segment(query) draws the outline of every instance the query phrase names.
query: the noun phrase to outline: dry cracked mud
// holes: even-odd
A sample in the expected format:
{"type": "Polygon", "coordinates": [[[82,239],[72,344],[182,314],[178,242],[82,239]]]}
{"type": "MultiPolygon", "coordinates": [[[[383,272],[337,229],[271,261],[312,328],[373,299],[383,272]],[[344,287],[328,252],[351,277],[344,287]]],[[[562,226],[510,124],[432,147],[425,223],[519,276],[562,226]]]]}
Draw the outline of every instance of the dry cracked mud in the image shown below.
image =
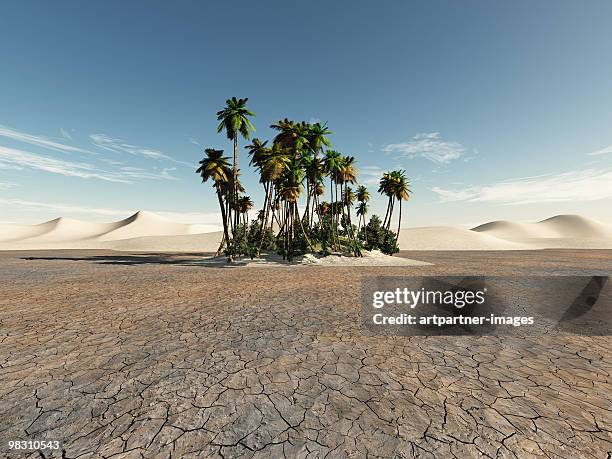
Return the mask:
{"type": "Polygon", "coordinates": [[[611,458],[612,453],[612,339],[608,337],[375,337],[360,327],[360,283],[364,276],[387,274],[611,274],[612,251],[468,252],[418,252],[402,255],[434,263],[427,267],[342,268],[338,267],[244,268],[214,268],[191,265],[196,256],[57,251],[0,253],[0,455],[7,457],[122,458],[192,457],[244,458],[479,457],[611,458]],[[5,448],[9,440],[61,440],[63,451],[10,452],[5,448]]]}

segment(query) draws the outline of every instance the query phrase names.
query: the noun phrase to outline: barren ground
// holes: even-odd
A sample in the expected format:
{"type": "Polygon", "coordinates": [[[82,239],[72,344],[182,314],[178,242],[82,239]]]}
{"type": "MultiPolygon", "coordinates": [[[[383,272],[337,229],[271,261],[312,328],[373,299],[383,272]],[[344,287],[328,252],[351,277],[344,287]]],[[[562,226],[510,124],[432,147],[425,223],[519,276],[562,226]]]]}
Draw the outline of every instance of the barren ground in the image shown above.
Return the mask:
{"type": "Polygon", "coordinates": [[[94,251],[0,252],[0,456],[18,457],[5,449],[9,439],[62,440],[65,458],[85,457],[333,457],[612,457],[612,337],[436,337],[373,337],[360,328],[360,283],[363,276],[386,274],[612,274],[612,251],[547,251],[531,252],[406,252],[401,255],[435,264],[423,267],[360,267],[216,268],[190,264],[198,256],[174,254],[130,254],[94,251]]]}

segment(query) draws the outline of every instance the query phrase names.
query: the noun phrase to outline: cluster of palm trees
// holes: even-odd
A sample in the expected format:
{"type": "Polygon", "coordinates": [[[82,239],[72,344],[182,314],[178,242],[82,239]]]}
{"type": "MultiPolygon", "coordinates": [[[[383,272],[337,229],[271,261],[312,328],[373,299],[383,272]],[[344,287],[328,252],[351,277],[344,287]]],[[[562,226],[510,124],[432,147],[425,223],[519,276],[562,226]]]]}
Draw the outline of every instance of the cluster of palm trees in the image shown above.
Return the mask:
{"type": "MultiPolygon", "coordinates": [[[[278,251],[289,258],[298,251],[351,251],[356,257],[361,255],[361,247],[370,197],[367,187],[358,186],[355,194],[351,186],[358,182],[354,156],[345,156],[332,148],[328,137],[332,134],[325,124],[292,121],[285,118],[269,126],[277,132],[271,143],[255,138],[246,147],[250,157],[250,165],[256,168],[264,193],[264,202],[256,220],[249,225],[248,213],[253,207],[253,201],[245,194],[239,179],[238,154],[238,138],[250,139],[251,132],[255,130],[249,118],[255,116],[246,106],[248,99],[227,99],[225,108],[217,113],[218,132],[224,132],[233,143],[233,163],[219,150],[207,148],[197,171],[204,182],[212,181],[219,202],[223,223],[223,238],[218,253],[224,248],[230,262],[239,254],[243,243],[239,239],[247,233],[257,255],[273,237],[278,251]],[[357,226],[353,225],[351,212],[357,199],[356,214],[358,218],[357,226]],[[329,202],[323,201],[326,180],[329,187],[329,202]],[[298,202],[305,196],[306,207],[301,215],[298,202]]],[[[401,220],[401,201],[409,199],[410,189],[404,171],[393,171],[384,174],[378,190],[389,198],[384,225],[388,232],[395,204],[398,200],[401,220]]]]}
{"type": "Polygon", "coordinates": [[[409,199],[411,192],[408,180],[404,170],[395,170],[383,174],[379,184],[379,193],[380,193],[388,197],[388,203],[383,226],[389,231],[395,204],[398,201],[399,213],[396,237],[399,238],[402,214],[402,201],[409,199]]]}

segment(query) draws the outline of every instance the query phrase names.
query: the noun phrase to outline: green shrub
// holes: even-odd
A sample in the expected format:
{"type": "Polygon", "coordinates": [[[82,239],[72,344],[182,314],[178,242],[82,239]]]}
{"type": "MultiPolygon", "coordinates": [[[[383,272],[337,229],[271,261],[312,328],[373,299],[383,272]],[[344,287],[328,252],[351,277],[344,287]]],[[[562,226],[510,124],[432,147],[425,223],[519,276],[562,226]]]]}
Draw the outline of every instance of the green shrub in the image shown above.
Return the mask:
{"type": "Polygon", "coordinates": [[[360,230],[359,235],[359,239],[365,249],[369,251],[374,250],[379,250],[386,254],[391,255],[399,251],[396,241],[396,234],[382,226],[382,222],[378,216],[373,215],[367,225],[360,230]]]}

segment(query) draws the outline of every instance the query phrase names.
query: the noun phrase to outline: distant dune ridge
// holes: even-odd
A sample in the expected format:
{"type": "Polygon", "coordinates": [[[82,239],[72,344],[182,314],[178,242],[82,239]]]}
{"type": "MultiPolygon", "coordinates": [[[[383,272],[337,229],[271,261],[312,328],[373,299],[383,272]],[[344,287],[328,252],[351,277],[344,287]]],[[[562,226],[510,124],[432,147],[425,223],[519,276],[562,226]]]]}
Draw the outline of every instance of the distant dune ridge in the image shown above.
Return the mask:
{"type": "MultiPolygon", "coordinates": [[[[222,236],[222,231],[207,232],[208,226],[178,223],[168,220],[150,212],[139,211],[124,220],[108,223],[93,223],[62,217],[37,225],[0,225],[0,250],[73,249],[108,249],[126,251],[193,252],[215,252],[222,236]]],[[[612,227],[578,215],[558,215],[536,223],[523,223],[508,221],[494,221],[469,229],[450,227],[426,227],[402,229],[399,242],[401,250],[525,250],[551,248],[575,248],[612,249],[612,227]]]]}

